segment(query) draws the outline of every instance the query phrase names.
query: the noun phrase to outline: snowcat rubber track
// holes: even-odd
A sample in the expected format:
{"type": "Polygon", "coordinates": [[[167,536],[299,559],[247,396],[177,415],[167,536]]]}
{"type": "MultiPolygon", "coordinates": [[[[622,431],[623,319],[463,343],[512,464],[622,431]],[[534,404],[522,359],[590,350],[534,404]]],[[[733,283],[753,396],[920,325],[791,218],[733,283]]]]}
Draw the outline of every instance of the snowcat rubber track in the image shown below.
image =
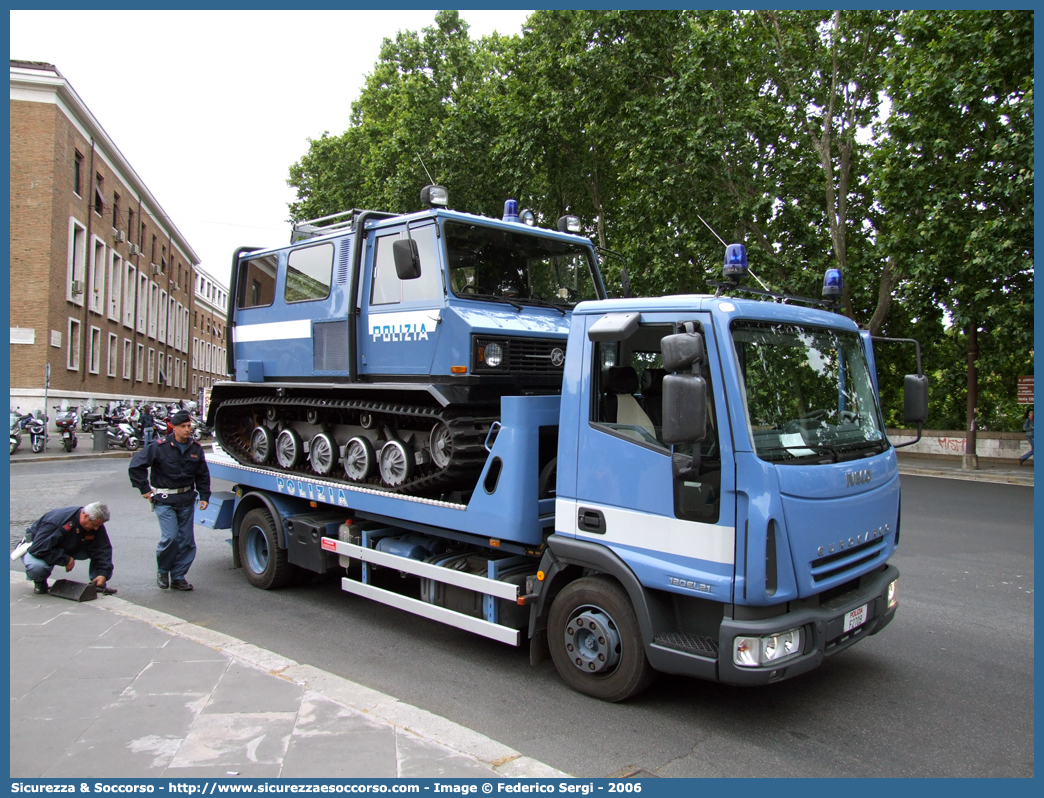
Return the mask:
{"type": "MultiPolygon", "coordinates": [[[[489,407],[490,415],[475,415],[475,408],[456,410],[349,399],[339,400],[317,399],[310,397],[279,397],[263,396],[224,400],[216,410],[215,437],[224,450],[240,463],[253,468],[266,468],[277,474],[292,474],[358,486],[432,498],[456,490],[471,490],[488,456],[484,443],[491,425],[499,420],[489,407]],[[303,414],[309,411],[317,412],[317,424],[344,423],[343,418],[349,414],[370,413],[379,419],[397,422],[392,426],[415,430],[424,430],[441,421],[449,429],[451,457],[446,467],[440,468],[431,461],[416,465],[412,480],[396,488],[385,486],[377,474],[364,481],[355,481],[347,479],[340,456],[331,473],[321,475],[316,473],[306,460],[293,469],[285,469],[273,462],[258,464],[251,454],[250,437],[255,426],[264,424],[276,434],[282,425],[274,423],[268,416],[269,408],[303,414]]],[[[337,441],[339,454],[346,441],[337,441]]],[[[385,423],[376,423],[377,428],[389,426],[385,423]]]]}

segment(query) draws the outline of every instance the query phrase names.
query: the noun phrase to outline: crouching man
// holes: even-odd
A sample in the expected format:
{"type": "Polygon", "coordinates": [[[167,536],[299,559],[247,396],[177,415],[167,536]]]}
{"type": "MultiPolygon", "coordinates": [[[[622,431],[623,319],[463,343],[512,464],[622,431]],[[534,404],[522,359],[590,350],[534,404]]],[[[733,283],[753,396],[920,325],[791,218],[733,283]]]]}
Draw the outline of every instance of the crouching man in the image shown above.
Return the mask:
{"type": "Polygon", "coordinates": [[[104,589],[113,572],[112,547],[104,525],[111,517],[106,504],[95,502],[82,507],[66,507],[53,510],[45,514],[28,529],[33,538],[30,548],[22,558],[28,580],[34,581],[34,593],[47,594],[49,589],[48,578],[55,566],[63,566],[67,572],[73,570],[76,560],[89,560],[89,580],[100,590],[104,589]]]}

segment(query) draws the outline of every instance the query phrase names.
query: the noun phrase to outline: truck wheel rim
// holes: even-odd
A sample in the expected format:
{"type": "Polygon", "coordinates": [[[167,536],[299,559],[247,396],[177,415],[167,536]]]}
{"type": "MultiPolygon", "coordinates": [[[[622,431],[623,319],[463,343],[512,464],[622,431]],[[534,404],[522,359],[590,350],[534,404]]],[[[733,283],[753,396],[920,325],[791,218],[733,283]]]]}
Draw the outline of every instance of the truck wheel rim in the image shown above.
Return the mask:
{"type": "Polygon", "coordinates": [[[412,469],[410,455],[405,445],[400,441],[390,441],[382,447],[379,460],[379,466],[382,479],[389,487],[397,487],[405,482],[410,478],[412,469]]]}
{"type": "Polygon", "coordinates": [[[344,466],[346,474],[351,481],[362,481],[368,478],[373,468],[374,455],[372,447],[367,442],[360,438],[353,438],[346,444],[344,458],[344,466]]]}
{"type": "Polygon", "coordinates": [[[293,468],[297,463],[299,459],[301,451],[301,442],[299,437],[290,429],[284,429],[277,437],[275,446],[276,452],[276,458],[280,466],[287,469],[293,468]]]}
{"type": "Polygon", "coordinates": [[[313,469],[320,475],[327,475],[332,469],[336,459],[335,452],[336,448],[328,434],[322,433],[312,438],[309,448],[309,459],[313,469]]]}
{"type": "Polygon", "coordinates": [[[429,443],[432,460],[436,466],[442,469],[446,468],[450,463],[452,454],[451,437],[449,429],[444,423],[439,423],[432,430],[430,434],[429,443]]]}
{"type": "Polygon", "coordinates": [[[611,617],[598,607],[586,606],[575,610],[566,625],[564,632],[565,647],[571,661],[576,668],[586,674],[605,675],[613,671],[619,663],[621,651],[620,636],[616,625],[611,617]]]}
{"type": "Polygon", "coordinates": [[[268,566],[269,556],[267,537],[262,529],[256,525],[246,531],[247,539],[245,551],[248,566],[256,574],[264,573],[268,566]]]}
{"type": "Polygon", "coordinates": [[[271,447],[271,441],[270,434],[266,428],[259,426],[254,429],[251,436],[250,445],[251,455],[256,463],[265,463],[268,459],[271,447]]]}

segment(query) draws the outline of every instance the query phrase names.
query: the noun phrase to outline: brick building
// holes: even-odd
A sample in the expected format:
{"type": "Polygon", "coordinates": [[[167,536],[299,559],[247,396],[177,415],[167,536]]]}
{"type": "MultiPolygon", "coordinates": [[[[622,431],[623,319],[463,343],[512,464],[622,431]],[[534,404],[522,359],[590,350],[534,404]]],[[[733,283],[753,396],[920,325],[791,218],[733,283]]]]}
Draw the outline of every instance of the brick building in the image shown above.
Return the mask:
{"type": "Polygon", "coordinates": [[[103,405],[113,400],[163,402],[198,398],[199,390],[225,377],[223,300],[227,290],[199,267],[199,257],[65,78],[53,65],[11,60],[10,175],[11,406],[26,412],[44,408],[45,369],[50,366],[49,406],[103,405]]]}

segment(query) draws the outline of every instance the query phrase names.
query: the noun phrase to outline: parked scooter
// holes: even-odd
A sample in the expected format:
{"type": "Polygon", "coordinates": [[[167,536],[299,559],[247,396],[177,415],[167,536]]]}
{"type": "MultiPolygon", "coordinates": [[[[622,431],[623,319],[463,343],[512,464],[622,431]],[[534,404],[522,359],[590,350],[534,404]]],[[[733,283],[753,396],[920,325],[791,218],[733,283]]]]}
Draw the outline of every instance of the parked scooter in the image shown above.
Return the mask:
{"type": "Polygon", "coordinates": [[[56,407],[56,424],[64,451],[68,453],[77,447],[78,440],[76,434],[78,416],[76,406],[63,411],[56,407]]]}
{"type": "Polygon", "coordinates": [[[43,451],[45,447],[47,438],[46,427],[47,416],[42,418],[34,416],[29,421],[25,427],[26,432],[30,435],[31,448],[34,453],[39,453],[43,451]]]}
{"type": "Polygon", "coordinates": [[[10,412],[10,453],[13,455],[20,446],[22,434],[22,424],[21,426],[22,416],[17,411],[12,409],[10,412]]]}
{"type": "Polygon", "coordinates": [[[142,441],[133,426],[127,421],[113,418],[108,425],[106,432],[107,438],[108,448],[113,448],[119,446],[131,451],[135,451],[141,447],[142,441]]]}

